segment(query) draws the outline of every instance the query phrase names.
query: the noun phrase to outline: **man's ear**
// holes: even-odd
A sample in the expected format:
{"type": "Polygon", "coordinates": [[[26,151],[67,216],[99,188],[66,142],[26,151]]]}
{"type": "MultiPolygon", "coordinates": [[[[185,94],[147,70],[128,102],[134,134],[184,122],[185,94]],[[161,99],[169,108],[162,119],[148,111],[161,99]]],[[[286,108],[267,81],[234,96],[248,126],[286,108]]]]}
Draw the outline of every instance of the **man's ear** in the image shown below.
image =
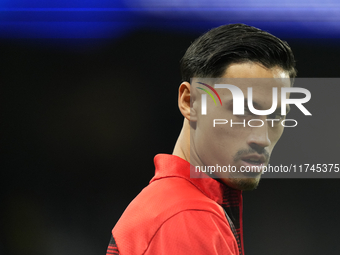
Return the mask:
{"type": "Polygon", "coordinates": [[[187,120],[192,121],[196,121],[196,112],[194,108],[193,109],[194,98],[195,100],[193,92],[191,95],[191,87],[190,83],[186,82],[182,82],[179,88],[178,99],[178,105],[180,110],[182,114],[187,120]]]}

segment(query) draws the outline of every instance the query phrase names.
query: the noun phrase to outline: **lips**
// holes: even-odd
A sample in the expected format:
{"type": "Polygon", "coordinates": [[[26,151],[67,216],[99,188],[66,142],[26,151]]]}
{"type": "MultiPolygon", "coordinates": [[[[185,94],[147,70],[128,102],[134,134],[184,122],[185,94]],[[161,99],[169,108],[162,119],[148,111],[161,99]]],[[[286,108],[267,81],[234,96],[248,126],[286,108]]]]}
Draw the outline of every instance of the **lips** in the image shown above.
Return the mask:
{"type": "Polygon", "coordinates": [[[251,154],[253,155],[248,155],[241,158],[241,161],[244,168],[242,169],[247,171],[245,172],[247,173],[242,173],[248,175],[254,174],[257,175],[260,173],[262,173],[263,167],[266,161],[266,157],[258,154],[251,154]]]}
{"type": "Polygon", "coordinates": [[[256,165],[260,165],[264,163],[260,160],[250,159],[243,159],[243,161],[249,164],[256,165]]]}
{"type": "Polygon", "coordinates": [[[248,155],[244,157],[241,158],[241,160],[249,164],[254,165],[260,165],[265,163],[266,161],[265,157],[261,155],[255,154],[251,154],[253,155],[248,155]]]}

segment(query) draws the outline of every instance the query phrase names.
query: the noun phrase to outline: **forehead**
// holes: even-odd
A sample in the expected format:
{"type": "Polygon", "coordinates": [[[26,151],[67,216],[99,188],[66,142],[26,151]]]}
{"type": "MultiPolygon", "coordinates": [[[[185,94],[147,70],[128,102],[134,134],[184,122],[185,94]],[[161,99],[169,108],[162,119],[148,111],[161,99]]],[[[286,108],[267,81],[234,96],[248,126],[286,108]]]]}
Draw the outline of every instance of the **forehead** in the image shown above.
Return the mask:
{"type": "Polygon", "coordinates": [[[281,68],[280,67],[266,68],[259,64],[251,62],[245,62],[247,63],[230,64],[221,78],[237,86],[245,93],[248,87],[253,87],[255,91],[254,92],[256,95],[256,92],[262,93],[266,91],[271,92],[273,87],[277,87],[280,92],[280,87],[289,87],[291,84],[289,73],[281,68]]]}
{"type": "Polygon", "coordinates": [[[280,67],[266,68],[259,64],[252,62],[245,62],[247,63],[243,63],[233,64],[229,65],[223,75],[222,78],[273,78],[277,79],[284,78],[289,78],[289,73],[281,68],[280,67]]]}
{"type": "Polygon", "coordinates": [[[244,63],[230,64],[221,78],[194,78],[191,84],[210,84],[209,89],[206,87],[204,92],[199,89],[196,91],[199,93],[207,93],[211,90],[217,95],[219,95],[221,100],[225,103],[231,103],[234,96],[238,97],[238,93],[234,95],[230,89],[216,88],[215,84],[227,84],[236,86],[244,96],[244,100],[248,98],[248,89],[252,88],[252,98],[255,103],[264,107],[272,101],[273,92],[275,94],[274,88],[276,88],[277,92],[278,103],[280,103],[281,97],[281,87],[290,87],[291,85],[290,77],[288,72],[279,67],[267,68],[264,67],[259,64],[252,62],[248,62],[244,63]],[[212,89],[214,86],[216,90],[212,89]]]}

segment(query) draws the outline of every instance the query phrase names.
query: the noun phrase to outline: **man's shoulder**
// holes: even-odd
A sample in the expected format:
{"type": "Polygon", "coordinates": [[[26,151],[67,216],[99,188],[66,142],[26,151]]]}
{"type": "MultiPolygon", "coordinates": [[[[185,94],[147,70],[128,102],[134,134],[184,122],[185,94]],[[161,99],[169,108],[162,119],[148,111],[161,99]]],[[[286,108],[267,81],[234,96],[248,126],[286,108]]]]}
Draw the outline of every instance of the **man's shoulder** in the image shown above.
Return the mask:
{"type": "Polygon", "coordinates": [[[219,213],[222,209],[216,202],[209,198],[197,187],[188,180],[180,177],[167,177],[153,182],[143,189],[137,197],[132,201],[127,209],[143,211],[147,212],[147,217],[156,217],[163,212],[167,214],[175,214],[182,210],[188,210],[192,209],[197,210],[206,210],[219,213]]]}
{"type": "Polygon", "coordinates": [[[210,214],[211,213],[224,220],[224,211],[217,203],[209,198],[188,180],[180,177],[167,177],[152,182],[138,194],[136,198],[130,203],[117,223],[112,232],[118,243],[123,241],[127,236],[139,235],[139,240],[141,246],[147,246],[148,242],[157,231],[163,223],[174,216],[186,211],[204,211],[210,214]]]}

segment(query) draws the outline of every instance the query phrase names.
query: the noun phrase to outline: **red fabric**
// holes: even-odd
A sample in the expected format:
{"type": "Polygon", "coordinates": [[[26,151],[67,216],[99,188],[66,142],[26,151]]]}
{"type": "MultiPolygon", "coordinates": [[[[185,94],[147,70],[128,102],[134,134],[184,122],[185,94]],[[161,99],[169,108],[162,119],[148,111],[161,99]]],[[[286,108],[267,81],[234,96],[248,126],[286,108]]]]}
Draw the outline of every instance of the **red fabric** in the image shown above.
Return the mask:
{"type": "Polygon", "coordinates": [[[112,231],[113,236],[116,242],[120,255],[155,254],[172,254],[184,255],[193,254],[198,255],[217,254],[234,255],[243,254],[242,221],[238,224],[239,246],[232,232],[221,205],[227,202],[224,194],[232,194],[234,204],[237,198],[239,212],[238,216],[242,216],[242,197],[240,191],[233,190],[211,178],[190,178],[190,163],[176,156],[160,154],[155,157],[156,174],[149,184],[129,205],[112,231]]]}

